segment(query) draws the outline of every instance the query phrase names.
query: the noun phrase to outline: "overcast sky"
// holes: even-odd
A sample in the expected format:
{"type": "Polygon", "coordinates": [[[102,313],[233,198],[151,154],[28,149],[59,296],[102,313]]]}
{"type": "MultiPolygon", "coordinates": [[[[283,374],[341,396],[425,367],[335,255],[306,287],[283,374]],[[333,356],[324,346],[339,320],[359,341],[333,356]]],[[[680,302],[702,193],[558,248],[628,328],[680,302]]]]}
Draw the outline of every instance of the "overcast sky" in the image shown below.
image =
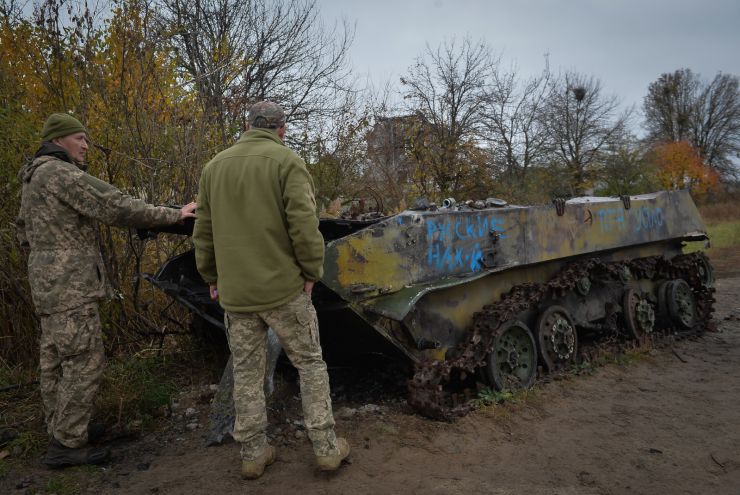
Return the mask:
{"type": "Polygon", "coordinates": [[[663,73],[686,67],[708,79],[720,72],[740,75],[740,0],[396,0],[316,0],[327,22],[344,17],[357,27],[351,54],[352,64],[358,75],[367,76],[377,86],[391,79],[395,84],[428,43],[435,48],[442,40],[470,36],[473,41],[485,40],[495,52],[501,53],[504,68],[516,63],[521,74],[532,75],[541,71],[544,65],[544,55],[548,53],[552,70],[571,69],[600,79],[606,92],[618,95],[625,106],[634,104],[638,112],[649,84],[663,73]]]}

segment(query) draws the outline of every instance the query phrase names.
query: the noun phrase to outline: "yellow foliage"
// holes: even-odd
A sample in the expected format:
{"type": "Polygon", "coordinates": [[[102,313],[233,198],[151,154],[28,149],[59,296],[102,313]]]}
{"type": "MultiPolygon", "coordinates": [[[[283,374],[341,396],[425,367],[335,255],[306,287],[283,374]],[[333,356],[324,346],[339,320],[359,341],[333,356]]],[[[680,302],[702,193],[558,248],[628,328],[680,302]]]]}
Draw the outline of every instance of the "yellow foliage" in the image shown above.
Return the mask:
{"type": "MultiPolygon", "coordinates": [[[[15,176],[23,162],[33,155],[39,144],[39,132],[46,117],[53,112],[70,112],[80,119],[91,132],[91,139],[99,148],[88,152],[89,171],[129,193],[155,204],[185,203],[195,199],[200,168],[213,154],[217,145],[216,132],[203,124],[202,111],[193,89],[182,85],[173,51],[167,42],[156,35],[143,3],[136,0],[117,1],[110,18],[101,24],[71,19],[68,26],[54,20],[54,12],[45,13],[52,22],[37,22],[0,16],[0,139],[0,177],[5,193],[0,219],[0,302],[18,317],[0,311],[0,334],[5,335],[7,345],[0,346],[0,360],[11,362],[33,362],[35,353],[33,311],[26,281],[25,259],[19,252],[12,225],[19,207],[20,187],[15,176]],[[5,296],[13,298],[14,304],[6,304],[5,296]]],[[[141,270],[151,272],[176,250],[188,246],[177,239],[161,238],[145,247],[133,239],[130,231],[101,227],[101,242],[113,286],[126,297],[110,306],[117,329],[105,331],[133,332],[136,325],[126,326],[156,296],[148,287],[131,282],[141,270]],[[135,261],[142,258],[150,265],[140,265],[135,261]]],[[[161,316],[153,312],[146,317],[155,321],[161,316]]],[[[118,333],[111,341],[121,339],[118,333]]]]}
{"type": "Polygon", "coordinates": [[[666,189],[689,189],[695,196],[702,196],[718,185],[719,177],[715,171],[704,163],[698,151],[686,141],[680,141],[657,146],[654,150],[654,160],[658,168],[657,173],[657,178],[662,187],[666,189]]]}

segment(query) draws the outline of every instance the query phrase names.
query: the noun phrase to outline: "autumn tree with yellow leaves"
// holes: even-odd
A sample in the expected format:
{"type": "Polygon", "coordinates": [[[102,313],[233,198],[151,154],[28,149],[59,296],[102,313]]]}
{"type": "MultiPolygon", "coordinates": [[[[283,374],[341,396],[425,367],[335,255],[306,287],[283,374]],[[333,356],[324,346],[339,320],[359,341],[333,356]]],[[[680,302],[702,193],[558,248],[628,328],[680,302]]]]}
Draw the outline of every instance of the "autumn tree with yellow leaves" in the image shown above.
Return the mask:
{"type": "MultiPolygon", "coordinates": [[[[0,0],[0,176],[4,193],[0,221],[0,360],[12,363],[35,363],[37,332],[26,277],[25,256],[17,245],[13,223],[19,207],[21,187],[15,175],[24,162],[31,159],[40,142],[39,133],[45,118],[53,112],[70,112],[88,127],[94,145],[88,154],[88,171],[128,193],[154,204],[183,204],[196,198],[198,180],[203,164],[237,138],[243,128],[246,109],[254,101],[266,98],[283,103],[293,124],[290,143],[310,164],[341,161],[343,170],[354,165],[345,163],[351,154],[341,136],[319,135],[306,123],[323,119],[321,130],[334,127],[324,123],[346,119],[341,81],[348,74],[345,55],[351,32],[322,31],[316,2],[178,2],[166,0],[113,0],[97,12],[84,1],[43,0],[30,6],[10,0],[0,0]],[[224,21],[220,37],[211,40],[218,49],[192,52],[192,38],[203,39],[207,25],[183,16],[197,13],[198,6],[207,6],[224,21]],[[244,4],[241,18],[234,17],[235,10],[219,9],[220,5],[244,4]],[[256,23],[269,20],[260,30],[250,29],[256,23]]],[[[166,258],[190,246],[186,240],[167,235],[142,243],[132,231],[100,226],[100,243],[109,276],[119,297],[102,308],[108,353],[128,349],[130,341],[142,346],[160,343],[166,334],[184,331],[172,321],[184,321],[181,314],[162,314],[162,295],[140,280],[140,272],[154,272],[166,258]]],[[[337,184],[336,177],[325,177],[326,184],[337,184]]]]}
{"type": "Polygon", "coordinates": [[[680,141],[663,144],[655,147],[652,153],[652,161],[657,166],[656,177],[662,189],[689,189],[695,197],[703,197],[719,184],[719,176],[715,170],[704,163],[698,150],[686,141],[680,141]]]}

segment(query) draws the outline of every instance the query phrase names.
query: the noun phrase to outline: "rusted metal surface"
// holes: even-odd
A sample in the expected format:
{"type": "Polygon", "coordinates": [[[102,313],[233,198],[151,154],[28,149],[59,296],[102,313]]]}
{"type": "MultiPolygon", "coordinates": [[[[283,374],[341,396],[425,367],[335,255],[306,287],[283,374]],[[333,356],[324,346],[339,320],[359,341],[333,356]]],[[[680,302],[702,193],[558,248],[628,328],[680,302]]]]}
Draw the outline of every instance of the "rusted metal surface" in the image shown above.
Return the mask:
{"type": "Polygon", "coordinates": [[[490,208],[486,209],[456,208],[417,212],[407,211],[327,244],[324,284],[335,292],[381,334],[417,361],[433,357],[440,359],[463,338],[474,313],[522,281],[540,282],[551,276],[569,260],[579,256],[597,255],[604,260],[618,260],[679,252],[680,240],[705,238],[705,227],[688,193],[676,191],[630,197],[628,210],[620,198],[577,198],[564,204],[564,214],[560,217],[552,206],[490,208]],[[399,326],[388,323],[385,319],[403,323],[399,326]]]}
{"type": "Polygon", "coordinates": [[[687,191],[676,191],[631,197],[630,208],[626,210],[620,198],[577,198],[566,203],[564,216],[558,216],[553,206],[487,208],[483,210],[451,208],[420,212],[407,211],[374,224],[359,232],[335,240],[327,244],[324,283],[347,301],[358,301],[395,293],[422,284],[446,284],[460,278],[473,279],[478,275],[514,267],[672,239],[683,239],[704,234],[705,227],[687,191]]]}
{"type": "MultiPolygon", "coordinates": [[[[679,280],[689,286],[694,301],[697,326],[691,330],[702,331],[710,324],[714,291],[701,276],[699,268],[708,262],[702,252],[689,255],[680,255],[670,260],[662,256],[656,256],[628,261],[605,263],[596,258],[591,258],[569,264],[546,282],[534,283],[523,283],[515,286],[501,299],[486,306],[474,316],[474,324],[455,350],[455,354],[444,361],[430,359],[419,364],[414,377],[409,383],[409,403],[421,413],[433,418],[447,420],[464,414],[473,408],[476,390],[468,378],[475,375],[477,369],[485,365],[487,359],[494,350],[496,339],[507,323],[550,300],[558,301],[567,298],[575,290],[577,281],[585,277],[597,279],[606,284],[625,284],[620,274],[627,267],[636,277],[635,283],[645,282],[652,283],[668,280],[679,280]]],[[[614,330],[619,330],[619,319],[613,318],[614,330]]],[[[671,330],[670,322],[664,321],[664,329],[671,330]]]]}
{"type": "MultiPolygon", "coordinates": [[[[391,217],[356,219],[321,219],[320,228],[327,242],[324,276],[313,293],[323,332],[335,322],[346,338],[346,348],[364,327],[378,333],[417,364],[417,373],[409,384],[410,403],[424,414],[446,420],[468,411],[482,375],[494,388],[517,382],[523,387],[535,380],[536,364],[550,372],[576,360],[581,332],[644,340],[653,331],[690,326],[692,330],[704,328],[712,312],[711,267],[704,255],[681,256],[682,241],[706,239],[705,227],[687,191],[678,191],[617,198],[581,198],[533,207],[504,206],[494,201],[462,203],[446,200],[447,208],[407,211],[391,217]]],[[[220,326],[220,308],[207,299],[208,291],[197,274],[191,252],[149,280],[206,319],[220,326]]]]}

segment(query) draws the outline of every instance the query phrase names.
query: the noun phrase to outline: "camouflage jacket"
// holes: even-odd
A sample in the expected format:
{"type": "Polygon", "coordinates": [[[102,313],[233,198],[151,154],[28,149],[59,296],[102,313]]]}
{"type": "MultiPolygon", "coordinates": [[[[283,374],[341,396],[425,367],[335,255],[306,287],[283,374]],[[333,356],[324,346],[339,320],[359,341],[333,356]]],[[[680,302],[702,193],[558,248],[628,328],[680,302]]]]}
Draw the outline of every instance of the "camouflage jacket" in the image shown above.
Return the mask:
{"type": "Polygon", "coordinates": [[[125,194],[113,186],[86,173],[70,161],[59,158],[67,156],[62,149],[50,143],[45,143],[33,161],[21,168],[18,176],[22,184],[21,208],[16,222],[18,241],[29,248],[28,273],[32,296],[37,313],[41,315],[51,314],[74,308],[86,303],[110,297],[111,291],[107,281],[97,238],[96,220],[110,225],[140,227],[153,227],[175,223],[179,220],[180,210],[153,206],[125,194]]]}

